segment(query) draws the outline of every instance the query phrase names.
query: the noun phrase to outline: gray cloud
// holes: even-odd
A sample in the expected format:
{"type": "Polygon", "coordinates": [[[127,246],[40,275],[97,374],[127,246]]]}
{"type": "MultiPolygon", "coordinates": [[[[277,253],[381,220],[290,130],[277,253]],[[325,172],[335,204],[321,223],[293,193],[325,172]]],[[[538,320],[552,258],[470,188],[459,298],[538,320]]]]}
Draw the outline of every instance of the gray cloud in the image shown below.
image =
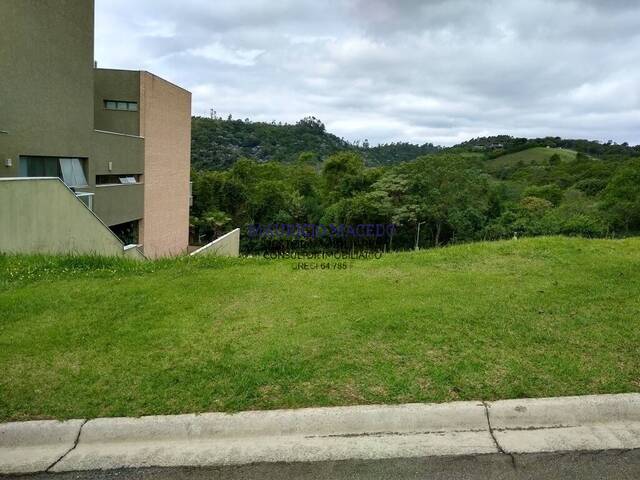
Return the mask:
{"type": "Polygon", "coordinates": [[[640,6],[636,1],[575,0],[479,1],[469,0],[337,0],[322,2],[307,0],[241,0],[214,2],[207,0],[96,0],[96,58],[102,67],[147,69],[184,86],[194,92],[194,114],[207,114],[212,107],[221,115],[258,120],[294,121],[309,114],[323,119],[330,131],[351,140],[368,138],[371,142],[404,141],[450,144],[476,136],[503,133],[526,136],[554,135],[640,143],[640,6]]]}

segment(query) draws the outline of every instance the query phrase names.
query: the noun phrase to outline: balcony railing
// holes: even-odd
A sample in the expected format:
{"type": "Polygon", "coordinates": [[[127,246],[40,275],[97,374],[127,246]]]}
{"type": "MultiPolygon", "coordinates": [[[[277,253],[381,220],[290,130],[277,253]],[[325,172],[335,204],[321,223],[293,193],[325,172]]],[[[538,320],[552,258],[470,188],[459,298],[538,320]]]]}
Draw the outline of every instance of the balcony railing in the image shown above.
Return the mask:
{"type": "Polygon", "coordinates": [[[82,201],[92,212],[93,210],[93,205],[94,193],[86,192],[75,192],[76,197],[82,201]]]}

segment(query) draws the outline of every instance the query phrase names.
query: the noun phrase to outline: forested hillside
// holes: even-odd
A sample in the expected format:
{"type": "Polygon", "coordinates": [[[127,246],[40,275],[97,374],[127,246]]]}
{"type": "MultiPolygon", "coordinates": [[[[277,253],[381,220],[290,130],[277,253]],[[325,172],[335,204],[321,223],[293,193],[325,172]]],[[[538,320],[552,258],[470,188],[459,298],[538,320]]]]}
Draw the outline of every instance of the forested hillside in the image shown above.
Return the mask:
{"type": "Polygon", "coordinates": [[[330,155],[345,150],[360,152],[368,166],[388,165],[412,160],[422,155],[440,150],[431,144],[417,145],[406,143],[395,143],[370,147],[366,141],[354,143],[350,143],[326,131],[324,124],[314,117],[305,118],[294,124],[284,124],[253,122],[247,120],[215,119],[196,117],[192,119],[192,167],[199,170],[218,170],[228,168],[241,158],[251,158],[261,163],[271,161],[290,163],[295,161],[302,155],[318,163],[330,155]]]}
{"type": "MultiPolygon", "coordinates": [[[[399,143],[371,147],[365,142],[349,143],[328,132],[320,120],[310,117],[290,126],[235,120],[193,118],[193,158],[194,204],[192,210],[192,242],[205,242],[233,228],[274,224],[395,224],[398,230],[391,236],[360,242],[360,246],[401,249],[411,248],[416,240],[418,225],[422,226],[419,244],[424,247],[464,241],[556,234],[598,237],[628,235],[640,232],[640,147],[583,140],[569,140],[553,137],[530,139],[502,136],[477,138],[449,148],[399,143]]],[[[280,248],[354,247],[354,241],[320,242],[298,237],[294,241],[275,238],[252,240],[243,235],[244,251],[280,248]]]]}
{"type": "Polygon", "coordinates": [[[415,241],[419,223],[422,227],[419,245],[424,247],[468,241],[555,234],[597,237],[624,236],[640,232],[640,159],[624,157],[605,160],[577,153],[574,160],[563,161],[556,153],[544,162],[504,164],[497,172],[490,171],[488,161],[481,156],[444,151],[390,167],[366,167],[362,155],[355,151],[343,151],[330,156],[320,165],[305,157],[293,163],[270,162],[261,163],[248,159],[238,160],[229,170],[194,172],[194,206],[192,210],[193,238],[204,242],[235,227],[243,227],[243,250],[250,251],[265,249],[335,247],[411,248],[415,241]],[[398,229],[392,236],[361,242],[319,242],[300,237],[293,241],[276,238],[253,241],[246,236],[248,225],[283,224],[321,224],[325,225],[394,224],[398,229]]]}

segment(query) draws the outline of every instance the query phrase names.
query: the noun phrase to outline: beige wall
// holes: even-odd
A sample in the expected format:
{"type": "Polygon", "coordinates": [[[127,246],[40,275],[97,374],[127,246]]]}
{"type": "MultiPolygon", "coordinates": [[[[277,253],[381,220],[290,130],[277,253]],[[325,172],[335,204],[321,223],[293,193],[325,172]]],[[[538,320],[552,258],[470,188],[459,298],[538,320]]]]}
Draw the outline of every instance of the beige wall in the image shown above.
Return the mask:
{"type": "MultiPolygon", "coordinates": [[[[122,243],[58,178],[39,179],[34,177],[28,179],[0,179],[0,252],[9,253],[90,254],[113,256],[121,256],[125,255],[122,243]]],[[[132,249],[125,254],[134,258],[143,258],[139,251],[132,249]]]]}
{"type": "Polygon", "coordinates": [[[141,224],[141,241],[146,257],[178,255],[186,252],[188,245],[191,120],[191,93],[147,72],[141,72],[140,105],[140,135],[145,138],[144,198],[144,218],[141,224]]]}

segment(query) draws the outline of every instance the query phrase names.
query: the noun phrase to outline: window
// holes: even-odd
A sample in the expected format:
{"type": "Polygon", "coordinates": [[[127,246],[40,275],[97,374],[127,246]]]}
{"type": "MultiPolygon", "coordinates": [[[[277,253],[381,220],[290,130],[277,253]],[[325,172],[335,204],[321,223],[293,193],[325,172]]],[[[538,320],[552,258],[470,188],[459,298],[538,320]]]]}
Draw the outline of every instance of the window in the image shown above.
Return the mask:
{"type": "Polygon", "coordinates": [[[133,174],[123,174],[119,175],[100,175],[96,176],[96,185],[131,185],[139,183],[139,175],[133,174]]]}
{"type": "Polygon", "coordinates": [[[88,186],[83,164],[85,160],[76,158],[38,157],[24,157],[20,156],[20,175],[23,177],[57,177],[63,180],[66,185],[70,187],[84,187],[88,186]]]}
{"type": "Polygon", "coordinates": [[[57,177],[62,178],[58,158],[50,157],[20,157],[20,175],[23,177],[57,177]]]}
{"type": "Polygon", "coordinates": [[[139,244],[139,220],[128,222],[118,225],[114,225],[109,227],[118,238],[126,245],[139,244]]]}
{"type": "Polygon", "coordinates": [[[59,160],[62,174],[62,178],[65,184],[70,187],[84,187],[88,186],[84,171],[80,162],[80,159],[74,158],[61,158],[59,160]]]}
{"type": "Polygon", "coordinates": [[[126,101],[104,100],[104,108],[109,110],[128,111],[138,111],[138,102],[126,101]]]}

